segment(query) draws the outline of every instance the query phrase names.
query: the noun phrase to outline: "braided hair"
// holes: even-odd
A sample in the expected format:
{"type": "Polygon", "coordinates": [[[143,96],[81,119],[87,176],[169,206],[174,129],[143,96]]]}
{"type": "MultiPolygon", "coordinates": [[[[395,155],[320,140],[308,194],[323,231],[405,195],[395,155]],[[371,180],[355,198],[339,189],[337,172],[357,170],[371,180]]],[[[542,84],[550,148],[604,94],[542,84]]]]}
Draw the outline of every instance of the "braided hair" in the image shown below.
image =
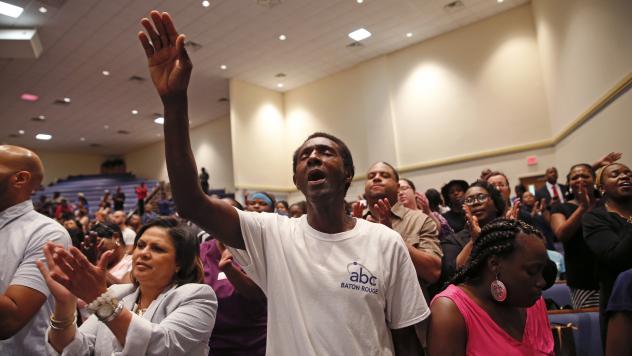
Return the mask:
{"type": "Polygon", "coordinates": [[[513,252],[515,248],[515,240],[519,233],[523,233],[529,235],[535,235],[544,240],[542,233],[534,227],[519,220],[502,218],[497,218],[484,226],[478,238],[474,241],[472,251],[470,257],[465,265],[457,271],[453,277],[448,283],[456,285],[474,279],[478,277],[488,258],[493,255],[500,256],[506,256],[513,252]]]}

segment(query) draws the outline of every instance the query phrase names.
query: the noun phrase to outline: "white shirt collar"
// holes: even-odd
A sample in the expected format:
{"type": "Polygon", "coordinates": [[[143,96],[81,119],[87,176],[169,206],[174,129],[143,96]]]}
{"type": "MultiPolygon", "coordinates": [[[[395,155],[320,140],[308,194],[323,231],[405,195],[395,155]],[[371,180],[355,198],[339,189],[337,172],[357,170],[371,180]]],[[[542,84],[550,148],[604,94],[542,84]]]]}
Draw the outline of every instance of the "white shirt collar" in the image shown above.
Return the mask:
{"type": "Polygon", "coordinates": [[[33,204],[30,199],[17,204],[10,207],[1,212],[0,213],[0,229],[2,228],[11,221],[33,210],[34,210],[33,204]]]}

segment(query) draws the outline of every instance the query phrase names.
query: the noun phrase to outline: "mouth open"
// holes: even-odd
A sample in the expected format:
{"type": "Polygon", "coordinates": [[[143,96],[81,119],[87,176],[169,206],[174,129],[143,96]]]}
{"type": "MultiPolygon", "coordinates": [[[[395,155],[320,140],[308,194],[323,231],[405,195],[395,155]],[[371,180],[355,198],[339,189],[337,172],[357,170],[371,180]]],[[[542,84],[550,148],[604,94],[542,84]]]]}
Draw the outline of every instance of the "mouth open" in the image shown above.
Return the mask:
{"type": "Polygon", "coordinates": [[[325,173],[319,170],[313,170],[307,175],[308,183],[311,185],[316,185],[324,183],[326,177],[325,173]]]}
{"type": "Polygon", "coordinates": [[[619,183],[619,187],[626,189],[626,190],[631,189],[632,189],[632,182],[630,181],[624,181],[619,183]]]}

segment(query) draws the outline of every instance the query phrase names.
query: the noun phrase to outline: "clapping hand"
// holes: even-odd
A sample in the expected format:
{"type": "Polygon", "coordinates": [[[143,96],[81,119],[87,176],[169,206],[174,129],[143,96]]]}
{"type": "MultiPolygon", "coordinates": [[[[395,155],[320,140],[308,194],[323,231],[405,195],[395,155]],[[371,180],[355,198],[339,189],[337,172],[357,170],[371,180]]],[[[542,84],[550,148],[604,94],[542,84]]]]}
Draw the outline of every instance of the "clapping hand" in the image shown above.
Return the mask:
{"type": "Polygon", "coordinates": [[[476,240],[480,234],[481,230],[481,228],[478,222],[478,218],[472,214],[470,206],[464,204],[463,209],[465,213],[468,227],[472,241],[476,240]]]}
{"type": "Polygon", "coordinates": [[[577,193],[577,199],[581,207],[588,211],[592,210],[596,203],[596,201],[595,197],[588,193],[588,191],[586,188],[585,184],[580,184],[579,186],[579,190],[577,193]]]}
{"type": "Polygon", "coordinates": [[[231,267],[234,267],[233,262],[234,258],[231,252],[227,249],[226,248],[224,244],[218,240],[216,240],[216,243],[219,250],[221,254],[220,260],[218,264],[218,267],[222,272],[231,267]]]}
{"type": "Polygon", "coordinates": [[[57,300],[69,302],[71,300],[70,294],[82,299],[88,304],[107,290],[107,263],[112,254],[112,251],[107,251],[102,254],[96,266],[91,263],[77,248],[71,247],[67,250],[59,245],[48,243],[44,248],[44,253],[48,263],[48,268],[47,270],[39,260],[37,264],[51,291],[57,300]]]}
{"type": "Polygon", "coordinates": [[[377,215],[372,217],[374,222],[380,223],[392,229],[392,224],[390,215],[391,211],[391,206],[389,200],[384,198],[385,199],[379,199],[375,205],[374,203],[374,210],[377,215]]]}
{"type": "Polygon", "coordinates": [[[513,205],[507,212],[505,217],[508,219],[510,219],[514,220],[518,219],[518,215],[521,203],[518,201],[513,204],[513,205]]]}
{"type": "Polygon", "coordinates": [[[359,201],[355,201],[352,205],[352,216],[359,219],[363,217],[363,213],[365,206],[362,200],[357,200],[359,201]]]}
{"type": "Polygon", "coordinates": [[[170,15],[165,12],[151,11],[150,16],[154,24],[153,27],[149,19],[144,18],[140,21],[146,32],[139,32],[138,36],[147,56],[149,69],[152,80],[159,94],[164,101],[171,97],[185,95],[190,79],[192,68],[192,64],[184,46],[185,36],[177,33],[170,15]]]}
{"type": "Polygon", "coordinates": [[[418,207],[421,211],[427,215],[431,215],[431,211],[427,197],[423,194],[419,192],[415,192],[415,197],[416,203],[418,207]]]}

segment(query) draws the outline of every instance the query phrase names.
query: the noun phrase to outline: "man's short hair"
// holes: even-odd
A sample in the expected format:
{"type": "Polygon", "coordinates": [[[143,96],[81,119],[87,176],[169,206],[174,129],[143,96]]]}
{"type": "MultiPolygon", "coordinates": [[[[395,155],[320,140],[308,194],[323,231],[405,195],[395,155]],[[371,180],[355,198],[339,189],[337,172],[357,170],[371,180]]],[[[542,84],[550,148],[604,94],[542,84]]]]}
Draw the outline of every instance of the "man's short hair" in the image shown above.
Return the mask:
{"type": "MultiPolygon", "coordinates": [[[[345,143],[340,139],[330,134],[322,132],[315,132],[308,137],[295,151],[293,155],[293,173],[296,173],[296,168],[298,161],[298,156],[300,148],[309,140],[313,138],[322,137],[328,139],[332,141],[338,146],[343,162],[344,169],[349,172],[351,177],[353,177],[355,173],[355,170],[351,153],[349,149],[345,143]]],[[[350,183],[346,185],[345,190],[349,189],[350,183]]]]}
{"type": "MultiPolygon", "coordinates": [[[[371,168],[377,164],[379,163],[383,164],[387,166],[392,170],[394,177],[397,182],[399,182],[400,179],[399,174],[396,168],[390,164],[384,161],[379,161],[377,162],[371,166],[371,168]]],[[[412,184],[413,190],[415,190],[414,185],[415,184],[412,184]]],[[[409,185],[411,183],[413,183],[409,181],[409,185]]]]}
{"type": "Polygon", "coordinates": [[[451,180],[441,188],[441,194],[443,197],[445,204],[450,205],[450,199],[449,192],[452,187],[452,186],[456,186],[460,187],[463,192],[466,192],[469,187],[469,185],[466,181],[462,180],[451,180]]]}

